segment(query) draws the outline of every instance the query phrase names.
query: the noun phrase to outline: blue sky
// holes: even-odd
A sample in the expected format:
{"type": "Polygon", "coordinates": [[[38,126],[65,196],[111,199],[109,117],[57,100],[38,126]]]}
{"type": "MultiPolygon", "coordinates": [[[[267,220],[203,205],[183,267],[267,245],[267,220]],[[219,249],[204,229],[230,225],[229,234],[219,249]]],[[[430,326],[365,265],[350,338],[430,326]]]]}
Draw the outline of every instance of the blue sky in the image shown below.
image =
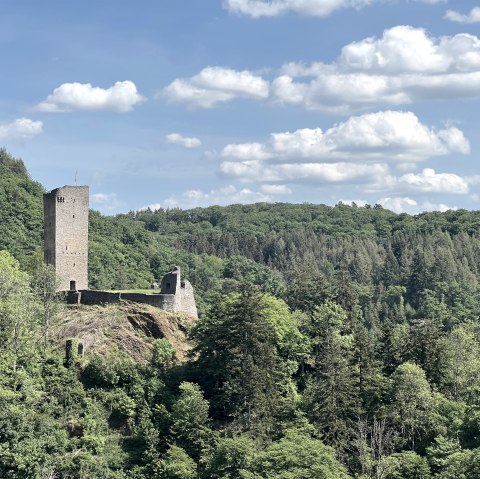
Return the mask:
{"type": "Polygon", "coordinates": [[[189,207],[262,201],[308,202],[334,204],[338,202],[379,203],[390,209],[412,213],[453,208],[480,209],[480,115],[480,2],[476,0],[173,0],[33,1],[2,1],[0,20],[0,46],[3,66],[0,81],[0,144],[25,162],[32,176],[49,189],[76,181],[90,185],[92,207],[108,215],[148,207],[189,207]]]}

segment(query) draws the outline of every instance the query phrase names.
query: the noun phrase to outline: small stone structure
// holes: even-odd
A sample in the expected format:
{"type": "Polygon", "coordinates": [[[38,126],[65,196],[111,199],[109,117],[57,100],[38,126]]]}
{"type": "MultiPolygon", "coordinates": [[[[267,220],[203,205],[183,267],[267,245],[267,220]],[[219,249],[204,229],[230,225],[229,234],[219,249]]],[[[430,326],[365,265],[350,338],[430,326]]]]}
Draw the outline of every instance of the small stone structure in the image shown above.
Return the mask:
{"type": "Polygon", "coordinates": [[[88,228],[89,206],[89,186],[64,186],[44,195],[44,258],[46,263],[55,267],[55,271],[59,281],[58,291],[88,289],[88,228]]]}
{"type": "Polygon", "coordinates": [[[82,342],[77,338],[70,338],[66,340],[65,347],[65,356],[64,363],[65,367],[69,367],[73,365],[78,359],[78,358],[83,357],[84,353],[84,347],[82,342]]]}

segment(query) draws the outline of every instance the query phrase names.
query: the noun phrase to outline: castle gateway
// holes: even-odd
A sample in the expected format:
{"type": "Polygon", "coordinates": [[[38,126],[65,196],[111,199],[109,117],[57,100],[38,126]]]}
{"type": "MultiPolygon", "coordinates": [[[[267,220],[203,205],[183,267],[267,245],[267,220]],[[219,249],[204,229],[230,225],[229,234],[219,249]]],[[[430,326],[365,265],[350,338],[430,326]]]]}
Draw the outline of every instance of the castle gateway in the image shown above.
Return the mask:
{"type": "Polygon", "coordinates": [[[53,190],[44,195],[44,258],[46,263],[55,267],[55,271],[59,282],[58,291],[79,290],[88,289],[88,229],[89,207],[89,186],[65,186],[53,190]]]}

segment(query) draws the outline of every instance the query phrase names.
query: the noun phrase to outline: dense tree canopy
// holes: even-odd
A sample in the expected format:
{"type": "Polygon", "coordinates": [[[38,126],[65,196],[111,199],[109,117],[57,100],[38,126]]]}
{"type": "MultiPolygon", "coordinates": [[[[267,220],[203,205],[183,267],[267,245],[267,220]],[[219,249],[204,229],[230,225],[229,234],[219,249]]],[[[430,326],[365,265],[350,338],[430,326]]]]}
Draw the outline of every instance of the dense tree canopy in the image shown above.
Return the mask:
{"type": "Polygon", "coordinates": [[[30,179],[22,162],[0,149],[0,477],[16,479],[158,478],[201,479],[331,479],[476,478],[480,476],[480,213],[461,210],[412,216],[395,214],[376,206],[263,204],[134,212],[109,218],[93,211],[90,215],[90,280],[92,288],[144,288],[178,263],[194,286],[201,315],[190,335],[192,351],[187,362],[177,362],[173,345],[164,339],[149,339],[153,356],[148,364],[137,363],[119,348],[64,361],[63,345],[54,344],[49,333],[62,318],[63,307],[53,292],[56,278],[41,263],[42,187],[30,179]]]}

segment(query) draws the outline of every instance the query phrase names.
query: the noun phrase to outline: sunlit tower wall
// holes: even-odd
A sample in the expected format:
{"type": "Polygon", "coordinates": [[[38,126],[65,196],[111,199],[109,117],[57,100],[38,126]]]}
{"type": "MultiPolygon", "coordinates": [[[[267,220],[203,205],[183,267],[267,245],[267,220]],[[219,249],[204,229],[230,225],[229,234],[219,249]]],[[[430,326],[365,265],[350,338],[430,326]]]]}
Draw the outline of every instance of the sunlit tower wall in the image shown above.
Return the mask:
{"type": "Polygon", "coordinates": [[[46,263],[54,266],[59,283],[57,290],[62,291],[88,289],[88,229],[89,207],[89,186],[65,186],[54,190],[44,195],[44,258],[46,263]]]}

